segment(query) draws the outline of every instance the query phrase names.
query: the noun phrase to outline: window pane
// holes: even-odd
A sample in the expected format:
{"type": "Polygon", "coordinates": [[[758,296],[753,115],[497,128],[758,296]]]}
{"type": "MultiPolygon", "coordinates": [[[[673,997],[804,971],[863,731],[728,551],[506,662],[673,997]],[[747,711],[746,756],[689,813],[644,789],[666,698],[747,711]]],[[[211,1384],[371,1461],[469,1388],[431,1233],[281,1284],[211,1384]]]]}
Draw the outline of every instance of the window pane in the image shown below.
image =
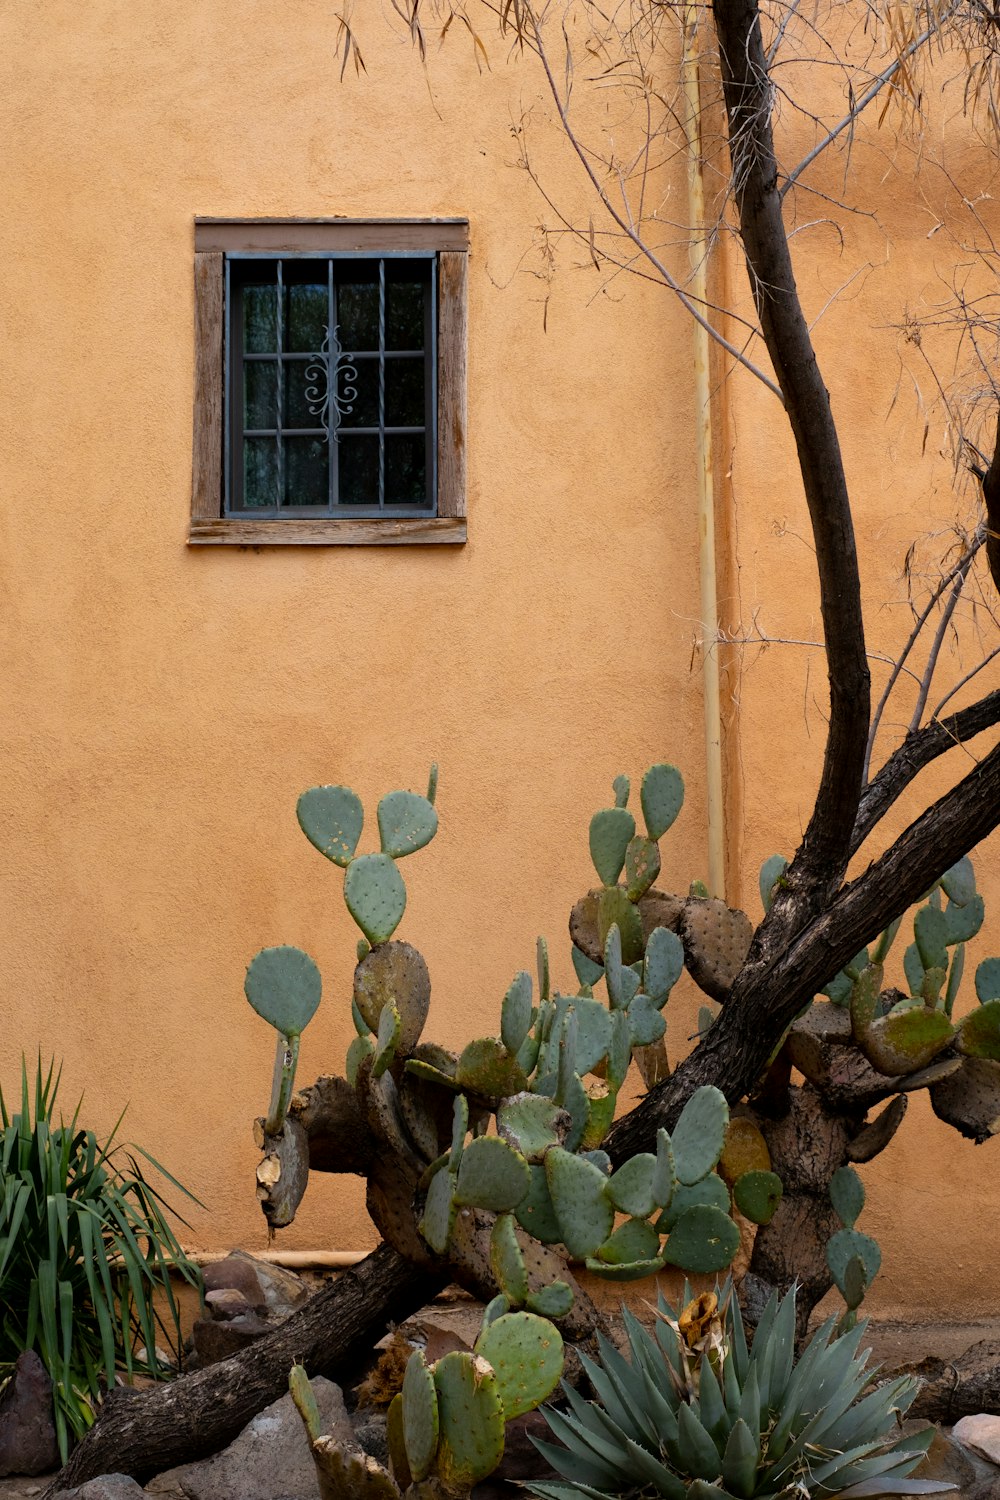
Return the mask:
{"type": "Polygon", "coordinates": [[[360,283],[341,283],[337,291],[339,338],[342,348],[347,351],[358,350],[379,350],[379,286],[376,280],[360,283]]]}
{"type": "Polygon", "coordinates": [[[288,428],[319,428],[323,426],[322,411],[327,391],[327,379],[325,362],[305,360],[283,361],[284,392],[283,427],[288,428]]]}
{"type": "Polygon", "coordinates": [[[246,508],[269,507],[278,505],[277,482],[277,444],[274,438],[249,438],[244,441],[244,492],[243,503],[246,508]]]}
{"type": "Polygon", "coordinates": [[[344,437],[340,441],[338,447],[339,477],[339,501],[345,505],[366,505],[377,506],[379,502],[379,442],[376,436],[344,437]]]}
{"type": "Polygon", "coordinates": [[[338,374],[338,391],[342,404],[341,423],[343,427],[379,427],[379,361],[375,359],[358,359],[351,368],[357,372],[356,378],[349,377],[343,364],[338,374]]]}
{"type": "Polygon", "coordinates": [[[329,452],[327,442],[322,438],[293,437],[284,439],[285,494],[284,501],[287,506],[327,506],[329,502],[329,452]]]}
{"type": "Polygon", "coordinates": [[[386,387],[386,426],[423,426],[425,422],[425,388],[423,360],[396,359],[386,361],[385,383],[386,387]]]}
{"type": "Polygon", "coordinates": [[[248,285],[243,287],[243,326],[245,351],[251,353],[277,353],[276,285],[267,285],[248,285]]]}
{"type": "Polygon", "coordinates": [[[328,288],[324,284],[292,285],[285,288],[285,312],[284,347],[286,351],[301,352],[317,352],[321,349],[329,319],[328,314],[328,288]]]}
{"type": "Polygon", "coordinates": [[[386,349],[422,350],[424,346],[424,311],[425,287],[422,283],[388,282],[386,290],[387,303],[386,322],[386,349]]]}
{"type": "Polygon", "coordinates": [[[385,505],[400,504],[419,505],[427,502],[426,476],[426,448],[425,439],[422,435],[388,435],[385,439],[385,505]]]}
{"type": "Polygon", "coordinates": [[[244,366],[244,429],[274,429],[277,425],[277,363],[270,361],[249,361],[244,366]]]}

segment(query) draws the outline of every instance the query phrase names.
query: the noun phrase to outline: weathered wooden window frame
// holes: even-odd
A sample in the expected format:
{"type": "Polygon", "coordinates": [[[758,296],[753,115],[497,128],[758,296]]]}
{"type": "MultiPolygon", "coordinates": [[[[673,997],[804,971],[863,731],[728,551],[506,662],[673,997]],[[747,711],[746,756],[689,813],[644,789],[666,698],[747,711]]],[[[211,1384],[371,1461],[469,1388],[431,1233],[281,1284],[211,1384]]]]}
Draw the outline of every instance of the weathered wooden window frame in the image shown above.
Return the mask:
{"type": "Polygon", "coordinates": [[[466,539],[466,356],[468,223],[465,219],[305,220],[196,219],[195,224],[195,385],[190,545],[388,545],[464,543],[466,539]],[[437,253],[437,503],[435,515],[400,517],[301,516],[263,519],[224,514],[225,333],[225,255],[229,252],[355,251],[374,254],[395,250],[430,250],[437,253]]]}

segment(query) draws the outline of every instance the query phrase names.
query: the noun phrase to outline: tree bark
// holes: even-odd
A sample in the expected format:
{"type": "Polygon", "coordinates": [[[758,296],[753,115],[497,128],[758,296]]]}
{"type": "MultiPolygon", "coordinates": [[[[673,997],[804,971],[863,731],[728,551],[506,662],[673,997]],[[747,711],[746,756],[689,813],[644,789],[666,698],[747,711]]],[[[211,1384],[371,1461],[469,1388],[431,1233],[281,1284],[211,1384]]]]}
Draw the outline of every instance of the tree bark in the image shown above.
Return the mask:
{"type": "Polygon", "coordinates": [[[111,1393],[97,1422],[46,1492],[46,1498],[108,1471],[128,1473],[141,1482],[171,1466],[209,1455],[229,1443],[258,1412],[286,1392],[291,1364],[302,1363],[310,1375],[342,1376],[344,1367],[367,1353],[393,1322],[409,1317],[444,1288],[448,1275],[415,1267],[384,1244],[357,1266],[339,1274],[336,1281],[280,1326],[241,1353],[201,1371],[140,1393],[125,1389],[111,1393]]]}

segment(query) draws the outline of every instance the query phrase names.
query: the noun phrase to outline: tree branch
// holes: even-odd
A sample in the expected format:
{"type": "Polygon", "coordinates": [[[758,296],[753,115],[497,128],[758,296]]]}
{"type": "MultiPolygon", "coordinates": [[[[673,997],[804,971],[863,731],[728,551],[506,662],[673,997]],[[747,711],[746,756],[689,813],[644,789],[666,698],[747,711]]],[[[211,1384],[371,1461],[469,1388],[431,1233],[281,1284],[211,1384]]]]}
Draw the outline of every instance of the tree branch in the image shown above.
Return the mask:
{"type": "Polygon", "coordinates": [[[788,876],[791,899],[776,899],[759,956],[769,962],[780,931],[787,935],[844,875],[859,800],[870,707],[870,681],[866,658],[855,538],[838,436],[795,284],[787,236],[782,220],[771,121],[772,94],[755,0],[714,0],[736,201],[749,275],[765,341],[782,392],[795,440],[816,548],[830,689],[830,722],[820,786],[809,825],[788,876]]]}

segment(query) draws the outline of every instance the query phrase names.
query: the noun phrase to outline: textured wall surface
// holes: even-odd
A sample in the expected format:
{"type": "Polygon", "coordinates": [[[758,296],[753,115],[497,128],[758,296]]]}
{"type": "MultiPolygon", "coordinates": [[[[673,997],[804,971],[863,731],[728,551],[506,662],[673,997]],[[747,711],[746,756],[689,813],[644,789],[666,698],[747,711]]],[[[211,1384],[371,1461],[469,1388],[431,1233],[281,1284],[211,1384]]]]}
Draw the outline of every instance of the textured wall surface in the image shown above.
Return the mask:
{"type": "MultiPolygon", "coordinates": [[[[495,46],[492,71],[478,72],[473,46],[448,44],[423,72],[407,41],[373,9],[364,31],[367,74],[339,81],[336,20],[316,0],[104,1],[90,7],[54,0],[0,14],[3,132],[0,580],[0,825],[3,829],[0,1083],[14,1087],[21,1054],[62,1057],[66,1106],[85,1091],[87,1122],[106,1130],[128,1101],[125,1130],[190,1184],[209,1210],[191,1213],[190,1245],[262,1247],[249,1121],[267,1105],[273,1035],[242,1000],[244,965],[265,944],[299,943],[320,963],[327,999],[303,1039],[300,1079],[339,1069],[352,1032],[348,1001],[356,932],[340,900],[341,875],[303,840],[293,816],[297,792],[317,782],[348,781],[371,809],[384,789],[423,785],[430,760],[441,762],[440,836],[404,867],[411,900],[401,933],[426,953],[434,986],[428,1034],[448,1044],[495,1025],[510,974],[531,962],[536,932],[549,934],[557,980],[570,983],[567,909],[590,881],[585,827],[616,774],[668,757],[685,769],[689,800],[664,850],[668,880],[682,890],[705,864],[690,326],[670,295],[648,281],[596,273],[584,247],[554,241],[551,266],[538,227],[556,221],[518,161],[516,130],[526,119],[534,167],[564,215],[586,226],[592,200],[531,63],[495,46]],[[469,543],[463,548],[189,549],[194,215],[467,215],[470,221],[469,543]]],[[[817,325],[857,505],[872,650],[893,652],[910,626],[900,568],[912,537],[946,525],[956,506],[949,468],[909,386],[893,408],[901,319],[908,300],[933,301],[946,251],[926,231],[954,207],[939,178],[912,174],[906,158],[882,223],[856,218],[797,236],[806,311],[815,318],[859,264],[867,266],[817,325]]],[[[977,1273],[996,1236],[1000,1147],[973,1150],[918,1106],[886,1156],[870,1171],[870,1225],[885,1247],[884,1306],[1000,1309],[1000,1290],[977,1273]]],[[[801,488],[776,401],[743,375],[719,389],[721,513],[736,512],[719,550],[732,559],[728,617],[795,640],[818,640],[818,603],[801,488]]],[[[740,897],[757,920],[756,868],[773,849],[791,851],[809,808],[823,743],[824,680],[816,649],[779,645],[747,652],[729,741],[731,848],[745,863],[740,897]]],[[[284,1247],[356,1249],[372,1242],[359,1182],[316,1181],[284,1247]]],[[[891,163],[880,143],[859,147],[863,188],[878,194],[891,163]]],[[[674,1001],[674,1044],[682,1051],[698,1004],[692,991],[674,1001]]],[[[1000,914],[989,849],[979,858],[983,887],[1000,914]]],[[[743,296],[739,265],[721,269],[743,296]]]]}

